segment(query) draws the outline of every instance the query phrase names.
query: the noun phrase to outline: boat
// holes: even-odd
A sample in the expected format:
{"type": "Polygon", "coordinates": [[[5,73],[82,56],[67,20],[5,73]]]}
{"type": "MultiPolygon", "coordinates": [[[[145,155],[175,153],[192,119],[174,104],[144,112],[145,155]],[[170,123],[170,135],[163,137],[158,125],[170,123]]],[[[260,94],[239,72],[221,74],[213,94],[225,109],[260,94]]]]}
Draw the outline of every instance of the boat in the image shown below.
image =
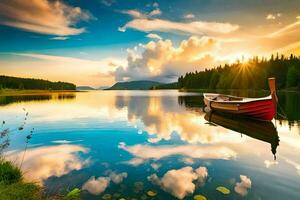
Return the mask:
{"type": "Polygon", "coordinates": [[[255,139],[271,144],[271,151],[274,156],[275,161],[276,159],[276,150],[279,145],[279,138],[277,130],[273,123],[269,121],[266,121],[251,119],[240,118],[236,116],[232,116],[225,114],[210,113],[206,113],[204,117],[204,119],[211,123],[213,123],[213,125],[218,125],[223,127],[248,136],[255,139]]]}
{"type": "Polygon", "coordinates": [[[244,117],[257,119],[267,121],[271,121],[275,117],[277,108],[277,100],[275,82],[275,78],[269,78],[268,81],[271,94],[268,96],[260,98],[248,98],[222,94],[210,93],[204,93],[204,102],[206,107],[203,109],[207,112],[214,112],[227,113],[244,117]]]}

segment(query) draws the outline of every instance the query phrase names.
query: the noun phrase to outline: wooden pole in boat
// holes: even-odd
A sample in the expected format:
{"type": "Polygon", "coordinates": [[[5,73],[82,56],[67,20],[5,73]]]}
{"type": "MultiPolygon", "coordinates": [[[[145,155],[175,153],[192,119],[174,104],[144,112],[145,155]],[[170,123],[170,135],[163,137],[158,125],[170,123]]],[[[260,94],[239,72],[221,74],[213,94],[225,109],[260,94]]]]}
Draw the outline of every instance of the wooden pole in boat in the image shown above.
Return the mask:
{"type": "Polygon", "coordinates": [[[277,117],[277,101],[278,101],[276,93],[276,78],[272,77],[273,78],[268,78],[268,81],[271,94],[275,110],[275,114],[277,117]]]}

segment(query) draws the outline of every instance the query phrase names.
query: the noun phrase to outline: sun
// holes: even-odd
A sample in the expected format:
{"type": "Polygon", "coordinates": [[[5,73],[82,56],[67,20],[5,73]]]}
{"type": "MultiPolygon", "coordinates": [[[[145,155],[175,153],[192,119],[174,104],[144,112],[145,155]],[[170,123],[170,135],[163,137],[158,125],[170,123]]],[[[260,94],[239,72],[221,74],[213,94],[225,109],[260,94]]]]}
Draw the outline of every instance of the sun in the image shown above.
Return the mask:
{"type": "Polygon", "coordinates": [[[224,57],[223,59],[227,61],[229,63],[227,64],[232,64],[238,61],[244,63],[249,61],[249,59],[253,56],[249,53],[243,52],[239,52],[237,53],[231,54],[224,57]]]}

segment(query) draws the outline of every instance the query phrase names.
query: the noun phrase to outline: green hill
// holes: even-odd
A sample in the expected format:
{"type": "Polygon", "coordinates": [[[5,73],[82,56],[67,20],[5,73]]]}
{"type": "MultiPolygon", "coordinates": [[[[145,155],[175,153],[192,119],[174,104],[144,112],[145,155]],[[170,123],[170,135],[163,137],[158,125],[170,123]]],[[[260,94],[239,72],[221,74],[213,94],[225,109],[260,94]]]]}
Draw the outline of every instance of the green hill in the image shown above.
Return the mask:
{"type": "Polygon", "coordinates": [[[118,82],[111,87],[106,89],[107,90],[146,90],[150,89],[155,86],[163,84],[163,83],[152,81],[144,80],[142,80],[140,81],[121,82],[118,82]]]}
{"type": "Polygon", "coordinates": [[[96,89],[89,86],[78,86],[77,85],[76,90],[94,90],[96,89]]]}

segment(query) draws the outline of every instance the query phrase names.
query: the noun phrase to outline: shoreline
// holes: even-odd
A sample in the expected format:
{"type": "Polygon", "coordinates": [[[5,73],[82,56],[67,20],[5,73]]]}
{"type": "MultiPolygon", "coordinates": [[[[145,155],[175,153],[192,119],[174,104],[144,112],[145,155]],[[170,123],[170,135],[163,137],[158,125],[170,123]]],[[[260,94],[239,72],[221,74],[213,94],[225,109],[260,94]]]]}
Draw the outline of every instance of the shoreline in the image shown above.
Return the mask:
{"type": "Polygon", "coordinates": [[[0,96],[19,96],[36,95],[46,95],[60,93],[74,93],[81,92],[85,92],[87,91],[71,90],[23,90],[7,89],[4,89],[0,90],[0,96]]]}

